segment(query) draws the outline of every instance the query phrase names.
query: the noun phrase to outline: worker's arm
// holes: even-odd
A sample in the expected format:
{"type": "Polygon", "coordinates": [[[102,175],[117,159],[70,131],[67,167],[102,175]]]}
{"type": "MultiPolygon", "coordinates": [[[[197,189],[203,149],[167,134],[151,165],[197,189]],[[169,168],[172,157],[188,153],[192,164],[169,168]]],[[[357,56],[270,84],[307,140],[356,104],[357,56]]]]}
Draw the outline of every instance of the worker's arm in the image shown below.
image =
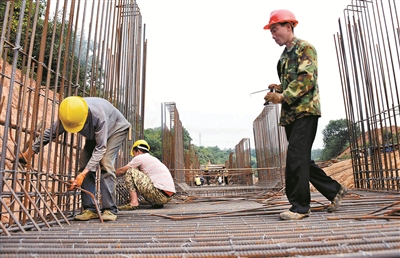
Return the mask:
{"type": "Polygon", "coordinates": [[[130,167],[131,169],[131,166],[127,165],[126,165],[122,167],[117,169],[116,172],[116,176],[119,177],[123,176],[130,167]]]}
{"type": "Polygon", "coordinates": [[[67,189],[72,190],[76,187],[80,187],[82,184],[86,176],[90,171],[88,169],[84,169],[72,182],[69,188],[67,189]]]}

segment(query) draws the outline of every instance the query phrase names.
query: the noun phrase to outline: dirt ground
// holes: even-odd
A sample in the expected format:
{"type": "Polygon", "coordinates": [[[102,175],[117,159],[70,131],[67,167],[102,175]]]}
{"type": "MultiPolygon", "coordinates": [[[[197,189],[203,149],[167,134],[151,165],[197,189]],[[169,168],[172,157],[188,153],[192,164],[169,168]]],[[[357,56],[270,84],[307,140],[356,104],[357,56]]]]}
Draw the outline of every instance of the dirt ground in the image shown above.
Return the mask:
{"type": "MultiPolygon", "coordinates": [[[[328,162],[324,162],[324,163],[320,165],[326,173],[326,174],[330,176],[341,184],[345,186],[349,189],[354,188],[353,172],[351,159],[346,159],[348,160],[332,160],[328,162]]],[[[311,191],[316,191],[316,190],[311,184],[311,191]]]]}
{"type": "MultiPolygon", "coordinates": [[[[331,176],[334,179],[345,186],[349,189],[354,188],[354,182],[352,164],[352,159],[347,159],[343,160],[332,160],[318,164],[325,171],[327,175],[331,176]]],[[[393,152],[387,153],[381,153],[380,159],[381,157],[380,165],[383,170],[387,169],[392,170],[400,167],[400,150],[396,148],[393,152]]],[[[373,163],[369,157],[367,161],[369,165],[373,163]]],[[[314,187],[311,184],[311,191],[316,191],[314,187]]],[[[375,157],[375,163],[377,157],[379,160],[379,156],[375,157]]],[[[361,160],[362,164],[366,161],[361,160]]]]}

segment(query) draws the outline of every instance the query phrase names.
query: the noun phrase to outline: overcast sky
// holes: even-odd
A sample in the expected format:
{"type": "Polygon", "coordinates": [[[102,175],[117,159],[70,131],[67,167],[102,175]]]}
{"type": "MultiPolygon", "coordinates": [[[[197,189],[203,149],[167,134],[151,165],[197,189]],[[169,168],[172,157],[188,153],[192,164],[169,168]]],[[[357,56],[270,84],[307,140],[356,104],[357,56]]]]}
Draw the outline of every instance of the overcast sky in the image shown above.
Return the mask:
{"type": "Polygon", "coordinates": [[[322,131],[330,121],[345,118],[345,114],[335,47],[334,37],[339,31],[338,18],[343,19],[343,10],[351,4],[351,0],[195,0],[137,0],[146,29],[146,38],[148,42],[146,86],[146,101],[145,128],[159,127],[161,123],[161,102],[175,102],[183,125],[188,131],[193,139],[192,143],[198,146],[217,146],[222,149],[233,148],[244,138],[251,138],[251,148],[254,148],[253,135],[253,122],[263,110],[265,92],[251,95],[250,93],[264,89],[271,83],[279,83],[276,68],[277,61],[284,48],[276,44],[268,31],[262,28],[268,23],[271,11],[278,9],[288,9],[294,13],[299,23],[294,32],[297,37],[309,41],[317,48],[319,67],[319,84],[322,107],[322,115],[313,149],[323,148],[322,131]]]}

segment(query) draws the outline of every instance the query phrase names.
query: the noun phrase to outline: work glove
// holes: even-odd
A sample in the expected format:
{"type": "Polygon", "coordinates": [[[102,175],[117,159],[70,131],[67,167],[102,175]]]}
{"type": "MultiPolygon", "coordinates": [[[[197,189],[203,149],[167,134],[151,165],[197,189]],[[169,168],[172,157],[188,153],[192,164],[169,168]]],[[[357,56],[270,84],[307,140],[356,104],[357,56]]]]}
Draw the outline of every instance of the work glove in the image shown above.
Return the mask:
{"type": "Polygon", "coordinates": [[[30,151],[29,149],[24,152],[19,154],[18,159],[21,164],[27,164],[28,159],[32,157],[35,153],[32,149],[30,151]]]}
{"type": "Polygon", "coordinates": [[[71,191],[74,190],[75,187],[80,187],[82,184],[86,176],[85,174],[81,173],[75,178],[76,179],[72,181],[72,179],[70,182],[71,184],[69,188],[67,189],[71,191]]]}
{"type": "Polygon", "coordinates": [[[265,105],[269,102],[273,103],[274,104],[282,103],[283,99],[284,99],[283,94],[274,92],[268,92],[266,96],[264,97],[265,101],[264,105],[265,105]]]}
{"type": "Polygon", "coordinates": [[[277,84],[271,84],[267,87],[272,91],[274,91],[278,93],[282,93],[282,88],[280,84],[279,85],[277,84]]]}

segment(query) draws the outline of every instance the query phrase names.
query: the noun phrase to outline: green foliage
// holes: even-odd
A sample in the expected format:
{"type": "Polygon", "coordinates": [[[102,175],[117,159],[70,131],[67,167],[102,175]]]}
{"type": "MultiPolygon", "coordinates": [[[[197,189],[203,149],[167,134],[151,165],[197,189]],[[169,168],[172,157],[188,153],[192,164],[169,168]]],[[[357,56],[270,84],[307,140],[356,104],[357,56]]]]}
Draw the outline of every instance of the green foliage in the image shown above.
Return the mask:
{"type": "MultiPolygon", "coordinates": [[[[209,161],[213,164],[224,164],[229,159],[229,155],[235,150],[229,149],[220,150],[218,146],[210,147],[199,146],[193,145],[194,150],[199,160],[200,165],[207,164],[209,161]]],[[[154,156],[161,160],[162,158],[162,139],[161,126],[156,128],[149,128],[144,130],[144,136],[145,140],[149,143],[150,147],[150,153],[154,156]]],[[[186,151],[189,145],[192,140],[188,131],[184,128],[183,132],[184,134],[184,147],[186,151]]],[[[252,149],[252,166],[256,167],[255,151],[252,149]]]]}
{"type": "Polygon", "coordinates": [[[324,149],[313,149],[311,152],[311,159],[317,161],[318,159],[319,161],[323,150],[324,149]]]}
{"type": "Polygon", "coordinates": [[[230,153],[234,152],[234,150],[230,149],[226,149],[222,150],[217,146],[212,147],[208,147],[200,146],[201,147],[195,146],[195,151],[197,156],[199,160],[199,163],[203,165],[209,163],[207,162],[211,162],[211,164],[224,164],[229,158],[230,153]]]}
{"type": "Polygon", "coordinates": [[[325,148],[323,150],[320,157],[320,160],[328,160],[337,157],[349,144],[349,133],[347,124],[348,124],[346,119],[341,119],[337,120],[331,120],[322,132],[323,136],[323,140],[325,148]]]}
{"type": "Polygon", "coordinates": [[[161,127],[156,127],[158,128],[153,128],[145,129],[144,132],[144,137],[147,142],[150,146],[150,153],[154,156],[158,158],[160,160],[162,160],[162,140],[161,127]]]}
{"type": "Polygon", "coordinates": [[[397,143],[397,133],[393,134],[391,131],[386,128],[383,131],[382,140],[384,145],[385,144],[397,143]]]}
{"type": "Polygon", "coordinates": [[[189,149],[189,145],[192,140],[192,137],[191,139],[189,132],[185,129],[187,128],[183,128],[183,134],[184,134],[183,136],[184,140],[183,138],[184,144],[184,149],[187,150],[189,149]]]}
{"type": "MultiPolygon", "coordinates": [[[[144,130],[144,137],[150,146],[150,153],[154,156],[161,160],[162,160],[162,131],[161,127],[157,127],[155,128],[149,128],[144,130]]],[[[192,139],[190,136],[189,132],[184,128],[183,129],[183,137],[184,149],[187,150],[192,139]]]]}
{"type": "Polygon", "coordinates": [[[250,163],[251,161],[251,167],[253,168],[257,168],[257,164],[256,153],[255,149],[251,149],[251,158],[250,163]]]}
{"type": "MultiPolygon", "coordinates": [[[[56,84],[57,74],[61,73],[60,69],[66,69],[66,74],[61,74],[66,79],[71,79],[71,84],[74,85],[80,84],[81,89],[91,81],[91,72],[92,56],[88,56],[86,61],[88,48],[92,50],[93,46],[82,36],[76,36],[76,38],[72,35],[81,35],[72,29],[70,32],[71,37],[69,46],[65,45],[68,34],[68,28],[70,24],[67,20],[62,23],[61,17],[57,17],[56,20],[49,20],[46,33],[45,27],[44,16],[46,8],[46,1],[43,0],[34,2],[27,1],[24,12],[24,16],[22,25],[21,40],[20,44],[24,52],[28,51],[32,35],[34,30],[34,42],[31,56],[37,61],[41,53],[42,42],[42,38],[45,37],[45,42],[43,50],[43,69],[41,82],[44,86],[49,78],[49,85],[53,86],[52,90],[59,92],[59,85],[56,84]],[[32,28],[34,23],[36,6],[39,2],[39,11],[37,15],[37,19],[36,28],[32,28]],[[82,46],[79,54],[79,42],[82,41],[82,46]],[[67,58],[65,64],[65,68],[63,67],[65,58],[67,58]]],[[[15,1],[12,16],[10,20],[12,24],[8,24],[10,28],[7,35],[7,40],[14,44],[16,39],[18,28],[22,1],[15,1]]],[[[0,27],[3,27],[3,22],[5,13],[6,1],[0,1],[0,27]]],[[[17,68],[21,70],[25,70],[26,56],[20,54],[18,57],[17,68]]],[[[6,57],[8,62],[11,63],[15,55],[12,51],[8,51],[6,57]]],[[[97,77],[103,75],[101,67],[97,64],[97,77]]],[[[101,79],[97,79],[98,85],[101,86],[101,79]]],[[[34,74],[34,79],[37,80],[37,74],[34,74]]],[[[58,84],[62,81],[59,77],[58,84]]],[[[98,95],[98,92],[91,95],[98,95]]]]}

